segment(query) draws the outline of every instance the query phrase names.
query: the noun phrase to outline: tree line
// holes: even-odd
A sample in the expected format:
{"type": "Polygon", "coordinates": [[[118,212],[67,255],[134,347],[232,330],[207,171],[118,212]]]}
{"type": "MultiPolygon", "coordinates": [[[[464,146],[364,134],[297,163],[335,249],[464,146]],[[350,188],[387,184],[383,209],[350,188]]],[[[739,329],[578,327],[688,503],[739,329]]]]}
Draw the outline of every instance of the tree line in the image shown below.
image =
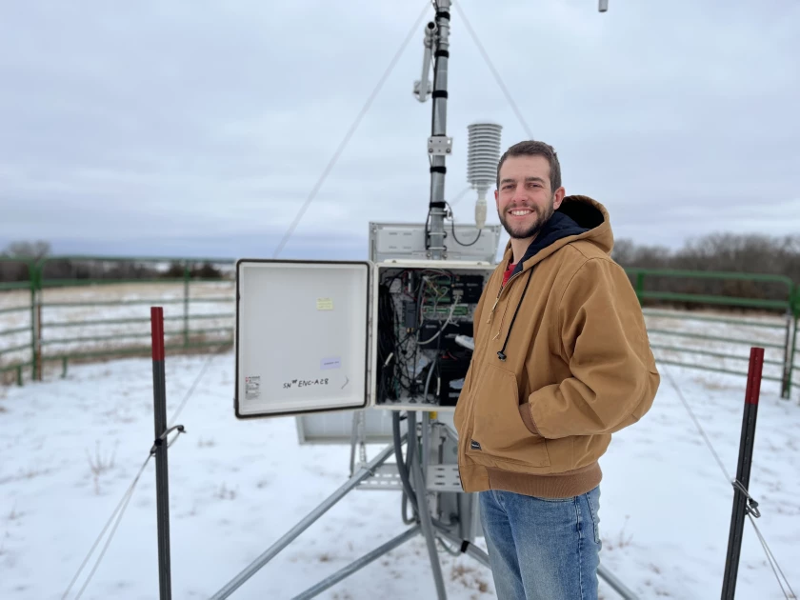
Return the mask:
{"type": "MultiPolygon", "coordinates": [[[[631,268],[727,272],[784,276],[796,284],[800,284],[800,234],[780,237],[754,234],[715,233],[691,240],[675,251],[666,247],[637,244],[628,239],[616,240],[612,256],[622,267],[631,268]]],[[[730,279],[694,278],[646,275],[644,279],[644,291],[710,295],[769,300],[786,300],[787,286],[777,283],[730,279]]],[[[91,260],[76,261],[59,259],[47,262],[44,275],[48,279],[126,279],[183,278],[185,265],[179,261],[159,267],[153,263],[132,261],[106,262],[91,260]]],[[[51,255],[50,244],[41,242],[20,242],[9,245],[0,255],[0,282],[29,280],[28,268],[23,264],[9,261],[11,256],[35,259],[51,255]]],[[[231,273],[209,263],[193,263],[189,265],[191,278],[218,279],[231,277],[231,273]]],[[[686,308],[697,307],[695,303],[669,302],[686,308]]],[[[632,282],[636,284],[636,278],[632,275],[632,282]]]]}
{"type": "MultiPolygon", "coordinates": [[[[790,235],[781,237],[753,234],[717,233],[690,240],[681,249],[673,250],[658,246],[638,245],[628,240],[617,240],[611,255],[622,267],[666,270],[727,272],[788,277],[795,284],[800,284],[800,235],[790,235]]],[[[787,300],[787,286],[779,283],[748,280],[674,277],[646,275],[644,279],[644,291],[708,295],[716,295],[763,300],[787,300]]],[[[685,308],[699,307],[694,303],[669,302],[685,308]]]]}
{"type": "MultiPolygon", "coordinates": [[[[145,261],[102,261],[89,258],[83,259],[54,259],[46,261],[43,273],[44,278],[51,280],[134,280],[157,279],[184,279],[187,266],[183,261],[173,261],[166,265],[145,261]]],[[[16,282],[29,281],[31,276],[29,266],[20,260],[35,261],[52,255],[50,244],[42,241],[35,242],[15,242],[6,247],[0,254],[0,282],[16,282]]],[[[188,266],[191,279],[225,279],[230,277],[224,270],[209,262],[189,262],[188,266]]]]}

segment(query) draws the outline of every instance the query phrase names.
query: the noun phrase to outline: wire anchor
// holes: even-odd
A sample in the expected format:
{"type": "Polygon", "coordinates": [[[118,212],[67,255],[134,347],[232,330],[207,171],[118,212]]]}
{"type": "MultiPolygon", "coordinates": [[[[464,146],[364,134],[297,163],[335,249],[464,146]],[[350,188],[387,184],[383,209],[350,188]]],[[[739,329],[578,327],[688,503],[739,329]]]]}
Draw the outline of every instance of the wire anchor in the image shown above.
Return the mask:
{"type": "Polygon", "coordinates": [[[181,433],[186,433],[185,427],[182,425],[176,425],[171,427],[164,431],[162,435],[155,439],[154,443],[150,450],[150,455],[153,456],[155,455],[157,447],[162,446],[167,439],[168,435],[172,432],[176,430],[178,431],[178,435],[173,438],[171,442],[168,442],[167,447],[171,447],[177,440],[181,433]]]}
{"type": "Polygon", "coordinates": [[[735,479],[731,482],[735,490],[736,490],[744,494],[747,500],[747,503],[745,507],[745,512],[750,515],[756,518],[760,518],[761,514],[758,508],[759,503],[750,495],[748,491],[740,481],[735,479]]]}

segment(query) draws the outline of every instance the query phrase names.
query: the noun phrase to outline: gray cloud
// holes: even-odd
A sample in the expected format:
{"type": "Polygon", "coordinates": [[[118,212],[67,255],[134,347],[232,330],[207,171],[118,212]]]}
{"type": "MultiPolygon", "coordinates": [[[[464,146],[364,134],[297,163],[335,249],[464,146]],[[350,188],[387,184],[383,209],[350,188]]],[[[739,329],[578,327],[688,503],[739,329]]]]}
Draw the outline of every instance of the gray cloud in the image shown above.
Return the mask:
{"type": "MultiPolygon", "coordinates": [[[[257,253],[270,256],[424,4],[400,2],[212,3],[152,1],[123,4],[84,0],[70,3],[6,3],[0,9],[0,207],[0,244],[19,239],[49,239],[57,250],[138,253],[139,245],[176,254],[257,253]]],[[[462,6],[536,136],[558,149],[568,192],[589,194],[607,204],[617,236],[676,247],[689,237],[717,231],[788,233],[800,230],[800,121],[797,117],[800,8],[795,2],[747,3],[707,2],[637,3],[612,0],[609,13],[598,15],[595,2],[503,0],[491,4],[468,0],[462,6]]],[[[285,254],[366,249],[367,221],[423,221],[430,191],[424,143],[429,133],[431,103],[420,105],[410,95],[422,61],[420,29],[298,228],[285,254]]],[[[454,10],[447,129],[455,138],[455,154],[448,164],[447,196],[453,198],[466,184],[466,125],[481,118],[503,123],[505,147],[526,135],[454,10]]],[[[472,219],[471,194],[455,208],[458,219],[472,219]]]]}

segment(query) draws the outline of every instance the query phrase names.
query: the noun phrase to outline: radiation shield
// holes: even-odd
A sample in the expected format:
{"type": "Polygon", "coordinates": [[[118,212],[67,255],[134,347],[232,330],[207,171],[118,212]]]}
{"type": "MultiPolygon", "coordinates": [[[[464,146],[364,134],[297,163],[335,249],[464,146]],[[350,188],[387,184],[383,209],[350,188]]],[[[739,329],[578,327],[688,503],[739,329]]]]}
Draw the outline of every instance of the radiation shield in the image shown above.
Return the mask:
{"type": "Polygon", "coordinates": [[[368,356],[370,340],[370,309],[371,263],[364,261],[319,261],[243,259],[237,261],[236,278],[235,393],[234,402],[236,418],[270,417],[365,408],[369,401],[368,356]]]}

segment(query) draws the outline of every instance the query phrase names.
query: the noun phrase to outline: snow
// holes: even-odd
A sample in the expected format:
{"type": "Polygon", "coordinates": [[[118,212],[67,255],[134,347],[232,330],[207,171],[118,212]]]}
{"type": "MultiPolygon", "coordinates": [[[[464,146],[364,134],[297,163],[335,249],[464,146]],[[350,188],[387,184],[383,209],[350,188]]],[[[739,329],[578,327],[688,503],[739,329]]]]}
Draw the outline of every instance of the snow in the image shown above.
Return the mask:
{"type": "MultiPolygon", "coordinates": [[[[71,366],[66,380],[51,374],[45,382],[0,390],[0,597],[37,600],[59,599],[146,457],[153,440],[152,367],[149,360],[129,359],[106,363],[71,366]]],[[[232,408],[234,356],[229,352],[215,356],[167,357],[168,413],[171,417],[208,359],[208,369],[177,420],[188,430],[169,450],[172,577],[173,598],[209,598],[348,479],[350,446],[299,446],[294,418],[236,421],[232,408]]],[[[662,384],[652,410],[637,424],[617,434],[601,464],[604,472],[601,501],[602,563],[642,598],[719,598],[725,559],[733,492],[665,374],[673,376],[732,476],[736,470],[745,378],[662,366],[662,384]]],[[[400,492],[355,490],[349,494],[231,596],[237,599],[289,599],[406,529],[400,518],[400,492]]],[[[762,517],[757,522],[795,590],[800,590],[800,412],[796,400],[780,400],[777,383],[763,382],[750,493],[759,501],[762,517]]],[[[104,558],[82,598],[158,598],[154,461],[150,461],[104,558]]],[[[326,599],[436,598],[424,540],[419,536],[318,596],[326,599]]],[[[784,598],[750,525],[746,523],[736,598],[784,598]]],[[[471,558],[439,553],[450,599],[494,598],[491,573],[471,558]]],[[[68,598],[74,598],[94,562],[95,554],[68,598]]],[[[619,597],[601,583],[603,598],[619,597]]]]}

